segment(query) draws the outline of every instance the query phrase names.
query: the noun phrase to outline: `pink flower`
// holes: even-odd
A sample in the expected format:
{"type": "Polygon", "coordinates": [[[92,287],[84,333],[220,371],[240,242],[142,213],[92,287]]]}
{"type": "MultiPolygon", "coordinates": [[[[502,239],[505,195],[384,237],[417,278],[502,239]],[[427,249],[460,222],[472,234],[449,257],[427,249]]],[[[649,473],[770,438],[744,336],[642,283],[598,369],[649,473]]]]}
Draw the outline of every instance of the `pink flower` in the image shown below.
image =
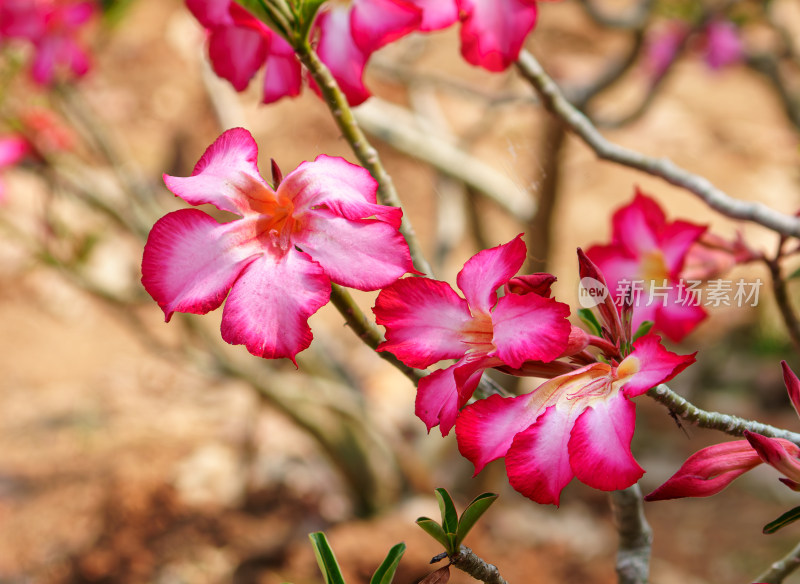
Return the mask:
{"type": "MultiPolygon", "coordinates": [[[[784,439],[766,437],[750,431],[744,431],[745,440],[734,441],[710,446],[703,449],[690,456],[677,472],[661,486],[645,497],[646,501],[653,501],[687,497],[707,497],[718,493],[728,486],[736,478],[762,463],[770,464],[785,476],[778,479],[795,491],[800,491],[800,447],[784,439]]],[[[781,362],[783,373],[788,393],[796,411],[800,416],[800,381],[784,360],[781,362]]]]}
{"type": "Polygon", "coordinates": [[[201,210],[185,209],[167,214],[154,225],[145,247],[142,265],[144,287],[164,310],[167,322],[175,311],[204,314],[219,307],[227,296],[221,327],[223,339],[232,344],[244,344],[252,354],[266,358],[291,358],[309,346],[313,336],[306,320],[329,300],[331,282],[363,290],[374,290],[389,284],[413,268],[406,243],[398,231],[402,210],[376,204],[376,183],[367,171],[340,158],[320,156],[313,162],[305,162],[286,176],[274,190],[259,174],[257,166],[257,147],[250,133],[240,127],[223,133],[206,151],[188,179],[164,175],[167,188],[192,205],[210,204],[241,217],[222,225],[201,210]]]}
{"type": "Polygon", "coordinates": [[[661,27],[655,29],[649,33],[644,55],[644,66],[648,74],[655,80],[660,79],[666,72],[677,57],[680,47],[685,41],[690,32],[690,27],[682,20],[673,20],[661,27]]]}
{"type": "Polygon", "coordinates": [[[738,62],[743,58],[744,48],[737,28],[731,21],[713,20],[706,26],[705,37],[705,58],[709,67],[716,70],[738,62]]]}
{"type": "MultiPolygon", "coordinates": [[[[29,142],[24,137],[17,135],[8,135],[4,136],[0,136],[0,170],[13,166],[23,159],[23,158],[31,152],[29,142]]],[[[4,202],[6,198],[6,193],[4,184],[0,180],[0,203],[4,202]]]]}
{"type": "Polygon", "coordinates": [[[536,0],[456,0],[461,14],[461,53],[465,60],[471,64],[496,72],[506,70],[518,57],[526,37],[532,30],[537,20],[537,11],[536,0]]]}
{"type": "Polygon", "coordinates": [[[551,361],[559,357],[567,346],[570,332],[569,309],[566,305],[534,293],[521,295],[512,292],[498,298],[497,288],[510,281],[525,261],[526,249],[520,235],[507,244],[480,252],[469,260],[457,276],[457,283],[465,298],[460,297],[447,283],[426,278],[409,278],[400,280],[382,290],[373,309],[378,323],[386,327],[386,341],[379,346],[378,351],[389,351],[410,367],[425,368],[443,359],[459,359],[454,365],[436,371],[419,381],[415,412],[430,429],[439,424],[442,435],[447,435],[454,424],[459,408],[464,406],[475,390],[485,368],[506,366],[517,369],[527,360],[551,361]]]}
{"type": "Polygon", "coordinates": [[[633,331],[637,330],[642,321],[654,322],[654,331],[660,331],[673,341],[680,341],[706,316],[706,312],[681,284],[682,271],[689,249],[705,231],[706,227],[683,221],[667,222],[664,212],[654,200],[637,190],[633,201],[615,212],[612,219],[612,244],[592,246],[586,253],[604,274],[611,293],[619,302],[626,290],[633,292],[633,331]]]}
{"type": "MultiPolygon", "coordinates": [[[[312,36],[316,38],[318,54],[339,84],[351,105],[358,105],[371,96],[362,79],[365,66],[371,54],[383,46],[416,30],[428,31],[443,28],[454,22],[457,16],[453,0],[351,0],[347,2],[332,2],[323,6],[315,21],[312,36]]],[[[264,103],[271,103],[283,97],[299,95],[302,85],[301,67],[290,45],[279,35],[231,0],[187,0],[187,6],[209,33],[209,56],[216,74],[231,82],[237,91],[243,91],[257,71],[267,64],[264,86],[264,103]]]]}
{"type": "Polygon", "coordinates": [[[95,9],[94,3],[87,1],[47,0],[1,0],[0,5],[0,37],[25,39],[35,46],[35,55],[32,67],[32,77],[38,84],[46,85],[55,81],[62,70],[69,70],[74,76],[83,76],[89,69],[89,60],[88,56],[77,40],[81,27],[93,16],[95,9]]]}
{"type": "Polygon", "coordinates": [[[513,488],[538,503],[559,505],[561,490],[575,477],[591,487],[607,491],[625,488],[635,483],[644,473],[632,456],[630,446],[635,426],[635,406],[631,399],[672,378],[694,361],[694,355],[680,356],[663,349],[656,335],[646,335],[633,343],[633,352],[616,366],[598,362],[548,380],[530,394],[509,398],[494,395],[466,407],[456,421],[456,433],[460,452],[475,465],[477,475],[489,461],[504,457],[509,481],[513,488]]]}
{"type": "Polygon", "coordinates": [[[198,20],[208,31],[208,48],[210,61],[216,74],[230,82],[237,91],[244,91],[255,74],[266,64],[263,99],[263,103],[271,103],[283,97],[299,95],[302,87],[301,67],[288,43],[280,36],[232,0],[187,0],[187,7],[198,20]]]}

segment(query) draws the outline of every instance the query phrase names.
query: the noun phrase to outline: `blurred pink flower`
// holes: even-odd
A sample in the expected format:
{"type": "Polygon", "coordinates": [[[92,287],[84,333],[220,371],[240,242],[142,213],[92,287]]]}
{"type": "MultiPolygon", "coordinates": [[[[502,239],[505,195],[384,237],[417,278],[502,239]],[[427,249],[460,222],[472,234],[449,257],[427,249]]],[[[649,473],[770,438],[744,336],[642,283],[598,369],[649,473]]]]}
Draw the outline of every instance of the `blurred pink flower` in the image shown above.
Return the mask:
{"type": "MultiPolygon", "coordinates": [[[[13,134],[9,135],[0,135],[0,171],[16,164],[20,161],[31,152],[28,140],[18,135],[13,134]]],[[[4,202],[6,198],[6,190],[3,182],[0,179],[0,203],[4,202]]]]}
{"type": "Polygon", "coordinates": [[[68,71],[73,75],[80,77],[89,71],[89,57],[78,41],[80,30],[89,20],[96,10],[95,3],[88,1],[52,0],[0,0],[0,39],[23,39],[32,43],[35,49],[35,53],[31,71],[33,79],[39,84],[46,85],[56,81],[63,71],[68,71]]]}
{"type": "Polygon", "coordinates": [[[672,378],[696,360],[693,355],[681,356],[665,350],[656,335],[647,335],[633,343],[633,351],[617,365],[598,362],[550,379],[529,394],[508,398],[494,395],[465,407],[456,421],[456,432],[460,453],[475,465],[476,475],[490,461],[504,457],[509,481],[513,488],[537,503],[558,505],[561,491],[575,477],[591,487],[608,491],[622,489],[634,484],[644,473],[632,456],[630,446],[635,427],[635,406],[631,399],[672,378]]]}
{"type": "Polygon", "coordinates": [[[454,365],[436,371],[419,381],[415,413],[431,429],[439,424],[442,435],[448,434],[455,422],[458,411],[473,394],[485,369],[495,367],[519,368],[527,360],[548,362],[558,358],[568,346],[571,327],[566,318],[569,314],[568,306],[535,293],[519,294],[509,291],[500,298],[496,292],[499,287],[510,282],[525,260],[526,247],[520,235],[509,243],[480,252],[467,261],[457,277],[457,283],[464,296],[459,296],[447,283],[426,278],[408,278],[397,281],[380,292],[373,310],[378,323],[386,327],[386,341],[379,346],[378,351],[389,351],[410,367],[425,368],[444,359],[459,359],[454,365]]]}
{"type": "Polygon", "coordinates": [[[736,26],[731,21],[713,20],[705,28],[705,59],[709,67],[716,70],[741,61],[744,52],[744,48],[736,26]]]}
{"type": "Polygon", "coordinates": [[[460,11],[461,27],[460,31],[462,56],[469,63],[494,72],[506,70],[518,57],[526,38],[537,22],[537,0],[456,0],[460,11]]]}
{"type": "Polygon", "coordinates": [[[331,282],[361,290],[374,290],[387,285],[413,269],[407,244],[398,230],[403,211],[375,203],[377,184],[367,171],[340,158],[320,156],[313,162],[304,162],[273,188],[260,175],[257,167],[258,147],[249,132],[238,127],[222,134],[205,152],[189,178],[163,176],[168,189],[192,205],[210,204],[241,217],[223,225],[199,209],[184,209],[167,214],[154,225],[144,249],[142,265],[142,284],[164,311],[167,322],[175,311],[204,314],[219,307],[226,299],[221,328],[223,340],[232,344],[244,344],[252,354],[266,358],[292,358],[309,346],[313,336],[306,320],[330,299],[331,282]]]}
{"type": "Polygon", "coordinates": [[[706,312],[681,284],[681,275],[689,249],[705,231],[707,227],[680,220],[668,223],[663,211],[655,200],[637,190],[632,202],[616,211],[612,218],[612,242],[607,245],[594,245],[585,253],[604,274],[610,293],[619,303],[627,289],[633,294],[632,330],[636,331],[643,321],[654,322],[653,332],[660,331],[673,341],[680,341],[706,317],[706,312]]]}

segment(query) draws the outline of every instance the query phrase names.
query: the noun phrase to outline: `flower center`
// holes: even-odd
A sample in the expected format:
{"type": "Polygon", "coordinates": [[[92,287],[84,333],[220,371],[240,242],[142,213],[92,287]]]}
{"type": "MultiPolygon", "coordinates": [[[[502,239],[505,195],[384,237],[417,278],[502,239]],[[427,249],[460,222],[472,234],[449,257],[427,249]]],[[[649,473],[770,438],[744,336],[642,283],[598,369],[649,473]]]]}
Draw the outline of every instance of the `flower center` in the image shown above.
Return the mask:
{"type": "Polygon", "coordinates": [[[493,326],[490,314],[479,312],[465,325],[461,332],[462,336],[462,342],[467,345],[467,354],[474,353],[488,353],[496,348],[493,343],[493,326]]]}
{"type": "Polygon", "coordinates": [[[266,245],[272,246],[285,253],[292,247],[292,236],[301,229],[301,222],[293,216],[294,206],[291,198],[279,192],[275,193],[259,184],[257,189],[252,184],[248,191],[249,205],[251,209],[259,215],[256,224],[256,237],[266,245]]]}
{"type": "Polygon", "coordinates": [[[649,290],[652,285],[662,285],[664,281],[669,278],[669,273],[661,250],[653,250],[644,254],[640,267],[640,276],[644,283],[644,287],[649,290]]]}

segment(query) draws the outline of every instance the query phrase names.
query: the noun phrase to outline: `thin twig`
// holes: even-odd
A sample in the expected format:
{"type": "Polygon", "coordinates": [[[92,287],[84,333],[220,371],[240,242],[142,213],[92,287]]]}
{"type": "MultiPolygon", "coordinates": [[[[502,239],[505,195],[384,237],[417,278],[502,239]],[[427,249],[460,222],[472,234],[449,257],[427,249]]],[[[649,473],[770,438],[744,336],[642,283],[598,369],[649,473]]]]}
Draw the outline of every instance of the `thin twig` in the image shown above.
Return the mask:
{"type": "Polygon", "coordinates": [[[529,220],[535,212],[535,204],[525,190],[511,180],[504,174],[497,171],[441,136],[420,129],[412,114],[407,110],[374,97],[354,111],[355,116],[362,128],[404,153],[424,161],[443,173],[459,180],[493,200],[513,216],[523,221],[529,220]]]}
{"type": "Polygon", "coordinates": [[[800,565],[800,543],[785,556],[778,561],[773,563],[770,567],[756,578],[754,582],[765,584],[781,584],[787,576],[796,570],[800,565]]]}
{"type": "Polygon", "coordinates": [[[565,122],[574,133],[579,137],[602,159],[640,170],[694,193],[710,207],[728,217],[755,222],[784,235],[800,237],[800,218],[785,215],[757,202],[748,202],[735,199],[716,187],[706,179],[682,169],[668,159],[650,157],[610,142],[601,134],[588,118],[568,101],[558,86],[547,74],[533,55],[523,50],[516,64],[520,72],[532,85],[540,96],[546,108],[565,122]]]}
{"type": "Polygon", "coordinates": [[[787,287],[787,282],[782,273],[780,260],[783,256],[783,247],[787,238],[781,237],[775,258],[770,259],[765,257],[764,260],[769,270],[774,297],[789,335],[796,350],[800,356],[800,322],[791,301],[787,287]]]}

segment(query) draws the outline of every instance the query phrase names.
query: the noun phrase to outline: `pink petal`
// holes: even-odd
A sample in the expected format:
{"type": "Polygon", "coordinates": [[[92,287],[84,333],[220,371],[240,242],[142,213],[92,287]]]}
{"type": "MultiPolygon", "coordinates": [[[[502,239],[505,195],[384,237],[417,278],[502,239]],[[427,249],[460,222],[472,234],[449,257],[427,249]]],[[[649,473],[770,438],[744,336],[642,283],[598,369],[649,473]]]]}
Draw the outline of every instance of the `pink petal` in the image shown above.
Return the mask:
{"type": "Polygon", "coordinates": [[[323,207],[347,219],[364,219],[372,216],[396,228],[400,226],[402,215],[402,209],[377,204],[376,200],[377,184],[368,171],[341,158],[320,155],[312,162],[304,162],[284,178],[278,189],[278,194],[284,194],[292,200],[295,207],[295,216],[301,216],[305,212],[313,211],[315,207],[323,207]]]}
{"type": "Polygon", "coordinates": [[[410,367],[424,368],[443,359],[463,357],[466,349],[463,343],[462,329],[472,319],[466,302],[446,283],[425,278],[405,278],[381,290],[373,309],[377,323],[386,327],[386,341],[376,350],[391,352],[410,367]]]}
{"type": "Polygon", "coordinates": [[[795,373],[791,370],[786,361],[781,361],[781,363],[785,385],[789,396],[795,410],[800,417],[800,380],[795,373]]]}
{"type": "Polygon", "coordinates": [[[163,310],[168,322],[175,311],[204,314],[220,306],[233,283],[245,267],[261,252],[253,243],[247,240],[246,223],[238,221],[222,225],[205,213],[194,209],[184,209],[170,213],[163,217],[153,226],[144,249],[142,265],[142,284],[163,310]]]}
{"type": "Polygon", "coordinates": [[[532,426],[516,435],[506,455],[506,465],[509,482],[514,489],[537,503],[559,505],[560,493],[574,476],[569,460],[568,445],[571,430],[577,416],[580,412],[580,408],[573,408],[569,403],[564,406],[550,406],[532,426]]]}
{"type": "Polygon", "coordinates": [[[364,54],[369,55],[380,48],[418,29],[422,19],[422,11],[413,4],[402,0],[352,0],[352,6],[350,18],[352,35],[356,45],[364,54]]]}
{"type": "Polygon", "coordinates": [[[284,97],[294,97],[300,95],[302,88],[302,73],[301,66],[295,55],[294,51],[288,43],[277,34],[273,34],[270,40],[264,84],[264,92],[262,102],[266,104],[272,103],[284,97]]]}
{"type": "Polygon", "coordinates": [[[622,385],[622,391],[626,397],[631,398],[642,394],[659,384],[667,382],[695,361],[695,354],[687,355],[678,355],[667,350],[661,345],[660,338],[652,333],[639,338],[633,345],[633,352],[623,360],[617,368],[616,374],[622,385]]]}
{"type": "Polygon", "coordinates": [[[488,368],[504,365],[501,361],[494,357],[489,357],[480,353],[469,353],[455,365],[454,372],[454,378],[459,396],[458,403],[458,407],[461,408],[467,403],[472,396],[480,382],[483,371],[488,368]]]}
{"type": "Polygon", "coordinates": [[[195,167],[191,177],[186,178],[163,175],[166,186],[176,195],[193,205],[209,203],[220,209],[243,215],[251,213],[253,205],[266,199],[276,197],[272,190],[260,175],[257,166],[258,148],[251,134],[243,128],[234,128],[223,133],[205,152],[195,167]]]}
{"type": "Polygon", "coordinates": [[[461,52],[467,62],[491,71],[504,71],[518,57],[526,36],[534,27],[537,17],[536,4],[534,0],[457,0],[462,15],[461,38],[461,52]]]}
{"type": "Polygon", "coordinates": [[[635,427],[635,406],[619,392],[603,400],[593,400],[590,406],[577,419],[569,442],[570,462],[576,477],[584,483],[594,488],[606,491],[618,490],[629,487],[640,479],[645,472],[635,461],[631,452],[631,442],[635,427]]]}
{"type": "Polygon", "coordinates": [[[197,20],[206,28],[212,28],[216,26],[233,24],[233,20],[230,14],[232,0],[185,0],[186,6],[197,20]]]}
{"type": "Polygon", "coordinates": [[[663,211],[655,200],[645,195],[637,189],[634,199],[631,203],[617,210],[612,217],[613,233],[614,242],[620,245],[633,257],[640,257],[646,252],[659,248],[659,240],[658,235],[664,228],[666,224],[666,219],[663,211]]]}
{"type": "Polygon", "coordinates": [[[230,82],[236,91],[244,91],[255,74],[264,64],[266,59],[269,40],[263,31],[252,28],[244,28],[236,26],[226,26],[212,29],[209,39],[208,51],[213,70],[220,77],[230,82]]]}
{"type": "Polygon", "coordinates": [[[761,459],[746,440],[741,440],[714,445],[703,449],[689,457],[677,472],[661,486],[645,497],[646,502],[686,497],[706,497],[720,492],[731,483],[734,479],[762,463],[761,459]]]}
{"type": "Polygon", "coordinates": [[[756,433],[745,431],[744,436],[751,446],[757,453],[763,461],[772,466],[788,478],[794,482],[800,482],[800,462],[797,458],[800,453],[800,448],[794,444],[785,440],[766,437],[756,433]]]}
{"type": "Polygon", "coordinates": [[[718,69],[728,65],[733,64],[741,60],[744,54],[744,49],[742,41],[739,36],[738,29],[732,22],[726,21],[713,20],[706,26],[706,60],[709,66],[713,69],[718,69]]]}
{"type": "Polygon", "coordinates": [[[634,312],[633,326],[637,327],[645,320],[650,320],[654,322],[654,330],[661,332],[674,342],[679,342],[695,329],[708,315],[704,308],[691,302],[684,302],[678,298],[679,292],[678,284],[674,282],[668,282],[669,289],[667,293],[666,306],[662,299],[656,298],[650,308],[654,311],[652,316],[646,315],[644,310],[638,307],[634,312]]]}
{"type": "Polygon", "coordinates": [[[455,23],[458,19],[458,7],[455,0],[406,0],[410,3],[422,9],[422,20],[419,26],[419,30],[423,32],[428,32],[443,29],[455,23]]]}
{"type": "Polygon", "coordinates": [[[321,209],[305,215],[302,229],[293,240],[302,250],[310,254],[322,267],[335,283],[361,290],[375,290],[389,285],[406,273],[414,269],[406,241],[396,228],[389,224],[373,219],[350,220],[338,216],[327,210],[321,209]]]}
{"type": "Polygon", "coordinates": [[[82,2],[77,2],[61,7],[59,16],[62,23],[69,28],[76,28],[85,23],[92,17],[95,11],[96,7],[93,2],[86,1],[82,2]]]}
{"type": "Polygon", "coordinates": [[[320,266],[304,253],[291,249],[285,255],[279,256],[267,253],[248,265],[233,286],[224,307],[221,329],[223,339],[230,344],[244,344],[253,355],[265,358],[289,358],[295,361],[295,355],[309,346],[313,336],[306,320],[330,299],[330,281],[320,266]]]}
{"type": "Polygon", "coordinates": [[[474,315],[476,310],[488,314],[497,301],[497,289],[509,280],[522,267],[527,251],[521,234],[510,242],[494,248],[483,250],[468,260],[457,276],[457,284],[464,294],[474,315]]]}
{"type": "Polygon", "coordinates": [[[699,225],[679,220],[666,225],[660,236],[661,241],[660,246],[666,267],[671,277],[678,278],[685,262],[686,256],[690,248],[703,234],[707,230],[706,226],[699,225]]]}
{"type": "Polygon", "coordinates": [[[31,151],[29,142],[24,137],[13,135],[0,137],[0,168],[10,166],[15,164],[25,157],[31,151]]]}
{"type": "Polygon", "coordinates": [[[533,294],[522,296],[515,294],[509,294],[499,299],[492,315],[493,331],[493,341],[496,348],[496,355],[505,363],[514,368],[519,368],[524,361],[534,360],[548,362],[558,358],[565,350],[568,344],[571,326],[567,318],[570,313],[569,307],[565,304],[533,294]]]}
{"type": "Polygon", "coordinates": [[[442,436],[447,436],[455,423],[458,412],[458,392],[453,374],[454,366],[438,370],[423,378],[419,381],[415,405],[415,413],[426,425],[429,432],[434,427],[439,425],[442,436]]]}
{"type": "MultiPolygon", "coordinates": [[[[321,60],[328,68],[347,98],[350,106],[357,106],[367,99],[370,95],[363,82],[363,72],[369,55],[363,52],[355,43],[350,26],[350,16],[348,7],[334,4],[329,10],[323,11],[317,16],[317,24],[320,34],[317,48],[317,52],[321,60]]],[[[312,88],[319,94],[319,88],[312,84],[312,88]]]]}
{"type": "Polygon", "coordinates": [[[492,395],[487,398],[475,401],[461,412],[456,421],[456,434],[460,453],[475,465],[475,474],[479,473],[488,462],[505,456],[516,434],[524,430],[534,423],[543,410],[531,406],[530,396],[526,395],[510,398],[504,398],[497,395],[492,395]]]}

